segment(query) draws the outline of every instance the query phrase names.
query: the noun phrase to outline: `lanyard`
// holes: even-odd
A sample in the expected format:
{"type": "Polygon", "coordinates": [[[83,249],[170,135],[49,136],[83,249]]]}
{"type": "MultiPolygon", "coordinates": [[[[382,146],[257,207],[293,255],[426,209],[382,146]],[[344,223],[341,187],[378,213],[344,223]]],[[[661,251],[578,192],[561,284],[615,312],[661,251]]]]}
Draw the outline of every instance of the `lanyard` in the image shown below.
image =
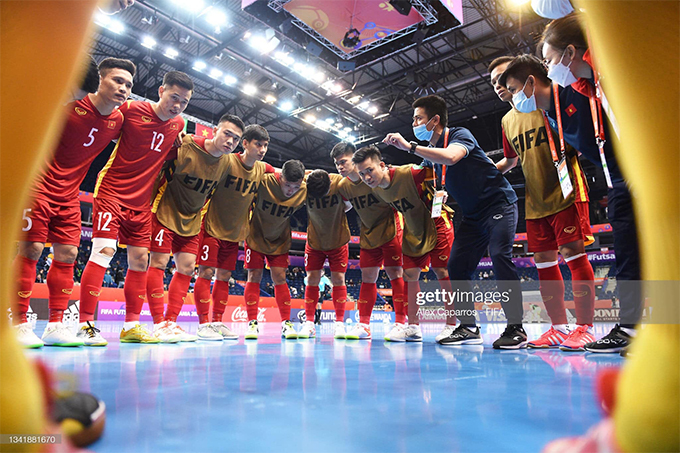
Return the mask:
{"type": "MultiPolygon", "coordinates": [[[[561,156],[564,158],[566,154],[566,147],[564,137],[562,122],[561,111],[559,101],[559,93],[557,84],[553,83],[553,89],[555,101],[558,132],[560,143],[561,156]]],[[[545,111],[542,112],[544,123],[548,137],[552,158],[555,165],[557,166],[560,158],[557,154],[553,136],[545,111]]]]}
{"type": "Polygon", "coordinates": [[[595,82],[595,84],[598,88],[589,85],[589,98],[596,142],[598,146],[600,158],[605,176],[607,184],[609,188],[613,187],[604,151],[604,146],[606,142],[602,114],[602,104],[598,97],[599,83],[597,73],[593,71],[595,82]]]}
{"type": "MultiPolygon", "coordinates": [[[[441,180],[439,189],[443,188],[445,186],[446,166],[447,165],[442,165],[442,173],[441,180]]],[[[444,135],[444,142],[443,146],[445,150],[448,147],[449,137],[449,128],[445,128],[444,135]]]]}

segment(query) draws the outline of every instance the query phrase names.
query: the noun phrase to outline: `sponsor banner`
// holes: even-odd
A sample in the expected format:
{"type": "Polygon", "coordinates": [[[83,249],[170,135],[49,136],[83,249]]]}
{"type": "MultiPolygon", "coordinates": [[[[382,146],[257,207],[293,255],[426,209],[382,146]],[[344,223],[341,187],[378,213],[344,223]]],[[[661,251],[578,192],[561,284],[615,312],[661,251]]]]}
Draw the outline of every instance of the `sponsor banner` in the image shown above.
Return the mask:
{"type": "MultiPolygon", "coordinates": [[[[97,308],[96,317],[97,320],[115,321],[124,321],[126,312],[125,302],[114,302],[100,301],[97,308]]],[[[179,322],[190,321],[198,322],[198,317],[195,306],[191,304],[184,304],[177,319],[179,322]]],[[[144,302],[140,316],[140,321],[145,322],[149,322],[153,321],[148,304],[144,302]]]]}
{"type": "MultiPolygon", "coordinates": [[[[589,261],[596,263],[615,262],[616,257],[614,251],[596,251],[594,252],[587,252],[589,261]]],[[[528,257],[524,257],[520,258],[513,258],[512,260],[516,267],[521,268],[528,268],[535,267],[535,264],[532,258],[528,257]]],[[[478,269],[488,269],[492,268],[492,262],[490,258],[483,258],[478,265],[478,269]]],[[[559,263],[563,265],[566,264],[560,254],[559,257],[559,263]]]]}
{"type": "MultiPolygon", "coordinates": [[[[248,321],[247,310],[245,305],[240,305],[235,307],[231,306],[227,306],[223,317],[223,322],[240,322],[247,323],[248,321]]],[[[281,322],[281,318],[277,307],[266,307],[258,306],[258,312],[257,319],[258,323],[267,322],[281,322]]]]}
{"type": "MultiPolygon", "coordinates": [[[[374,310],[371,315],[370,322],[376,322],[395,323],[395,312],[390,312],[378,311],[374,310]]],[[[359,323],[360,318],[358,310],[351,310],[346,312],[346,319],[349,318],[355,323],[359,323]]]]}
{"type": "Polygon", "coordinates": [[[81,240],[84,240],[90,242],[92,241],[93,230],[91,227],[81,226],[81,240]]]}

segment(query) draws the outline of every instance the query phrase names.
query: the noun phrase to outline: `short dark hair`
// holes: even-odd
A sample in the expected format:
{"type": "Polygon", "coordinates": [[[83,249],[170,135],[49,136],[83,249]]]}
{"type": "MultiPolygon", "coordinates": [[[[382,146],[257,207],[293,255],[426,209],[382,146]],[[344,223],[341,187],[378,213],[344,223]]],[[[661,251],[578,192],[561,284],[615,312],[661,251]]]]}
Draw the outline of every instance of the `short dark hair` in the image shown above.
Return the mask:
{"type": "Polygon", "coordinates": [[[515,57],[513,56],[502,56],[495,59],[489,64],[488,68],[488,72],[490,73],[497,67],[503,64],[509,63],[513,61],[515,57]]]}
{"type": "Polygon", "coordinates": [[[282,174],[286,181],[294,183],[300,181],[304,178],[305,174],[305,169],[304,165],[301,161],[292,159],[285,162],[282,167],[282,174]]]}
{"type": "Polygon", "coordinates": [[[422,107],[430,119],[436,115],[440,115],[440,122],[445,128],[448,124],[448,117],[446,101],[438,95],[429,95],[420,98],[413,102],[412,107],[414,109],[418,107],[422,107]]]}
{"type": "Polygon", "coordinates": [[[321,198],[327,195],[330,189],[331,182],[327,171],[320,169],[318,169],[311,172],[307,177],[306,183],[308,196],[312,198],[321,198]]]}
{"type": "Polygon", "coordinates": [[[194,88],[194,84],[192,80],[186,73],[178,71],[169,71],[164,75],[162,85],[165,86],[175,86],[179,87],[184,88],[193,92],[194,88]]]}
{"type": "Polygon", "coordinates": [[[253,141],[251,140],[260,141],[270,141],[270,137],[267,130],[262,126],[257,124],[253,124],[247,126],[244,131],[242,138],[242,140],[253,141]]]}
{"type": "Polygon", "coordinates": [[[377,146],[373,145],[369,145],[361,148],[355,152],[352,158],[352,162],[356,164],[363,162],[368,159],[374,157],[378,159],[378,160],[382,160],[382,156],[380,151],[377,146]]]}
{"type": "Polygon", "coordinates": [[[246,130],[244,122],[237,116],[230,114],[225,114],[219,119],[218,124],[222,123],[223,122],[229,122],[235,125],[240,128],[243,133],[246,130]]]}
{"type": "Polygon", "coordinates": [[[101,61],[98,67],[100,76],[103,78],[109,73],[111,69],[119,68],[128,71],[134,77],[136,73],[136,68],[135,64],[131,61],[126,59],[122,59],[110,57],[105,59],[101,61]]]}
{"type": "Polygon", "coordinates": [[[588,49],[588,44],[587,37],[582,26],[581,19],[581,14],[577,12],[573,12],[567,16],[554,20],[547,24],[541,36],[541,43],[547,43],[559,51],[564,51],[568,45],[573,45],[579,49],[588,49]]]}
{"type": "Polygon", "coordinates": [[[523,54],[513,59],[499,79],[499,83],[503,86],[507,88],[507,78],[512,77],[516,79],[521,83],[525,83],[528,77],[532,75],[545,84],[550,86],[551,82],[547,75],[547,71],[541,60],[535,56],[527,54],[523,54]]]}
{"type": "Polygon", "coordinates": [[[331,149],[330,156],[333,160],[343,156],[347,154],[353,154],[357,151],[355,145],[349,142],[343,142],[338,143],[331,149]]]}
{"type": "Polygon", "coordinates": [[[82,90],[88,93],[95,93],[98,89],[100,81],[99,69],[94,59],[90,55],[85,63],[87,65],[87,69],[80,87],[82,90]]]}

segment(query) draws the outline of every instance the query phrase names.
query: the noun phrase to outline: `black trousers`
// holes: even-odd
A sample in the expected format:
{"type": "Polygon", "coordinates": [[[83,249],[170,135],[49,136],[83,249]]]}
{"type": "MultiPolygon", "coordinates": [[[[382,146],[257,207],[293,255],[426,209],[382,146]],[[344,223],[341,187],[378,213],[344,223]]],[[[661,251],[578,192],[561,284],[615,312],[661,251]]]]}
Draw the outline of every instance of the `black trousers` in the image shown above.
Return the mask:
{"type": "MultiPolygon", "coordinates": [[[[498,283],[498,291],[505,294],[510,298],[501,304],[509,324],[522,324],[523,313],[521,286],[517,270],[512,260],[512,252],[518,217],[517,203],[500,206],[478,220],[465,217],[456,233],[448,264],[448,270],[453,292],[468,292],[472,291],[471,280],[480,260],[488,248],[492,263],[492,267],[498,283]]],[[[454,303],[454,307],[462,324],[475,325],[475,319],[471,314],[474,309],[474,302],[470,300],[460,300],[454,303]]]]}

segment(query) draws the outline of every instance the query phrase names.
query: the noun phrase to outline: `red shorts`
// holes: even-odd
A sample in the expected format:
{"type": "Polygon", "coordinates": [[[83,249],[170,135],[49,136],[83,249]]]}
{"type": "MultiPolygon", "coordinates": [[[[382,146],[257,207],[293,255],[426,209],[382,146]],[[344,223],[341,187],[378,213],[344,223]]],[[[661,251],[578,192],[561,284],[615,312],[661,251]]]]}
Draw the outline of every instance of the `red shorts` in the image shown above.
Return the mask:
{"type": "Polygon", "coordinates": [[[247,242],[245,245],[245,269],[264,269],[265,265],[265,258],[269,268],[278,267],[287,268],[289,265],[289,254],[273,255],[266,255],[248,247],[247,242]]]}
{"type": "MultiPolygon", "coordinates": [[[[527,219],[526,223],[527,227],[528,250],[532,253],[556,250],[561,246],[576,241],[586,239],[582,225],[582,218],[576,205],[581,203],[576,203],[563,210],[555,214],[539,219],[527,219]]],[[[591,230],[588,225],[588,232],[591,230]]]]}
{"type": "Polygon", "coordinates": [[[371,249],[360,249],[360,268],[380,267],[384,265],[384,267],[402,267],[403,263],[402,244],[402,232],[399,228],[395,237],[381,246],[371,249]]]}
{"type": "Polygon", "coordinates": [[[22,228],[23,240],[31,242],[47,242],[78,246],[80,244],[81,232],[81,214],[80,205],[63,206],[61,203],[57,204],[44,199],[37,198],[33,202],[32,207],[24,210],[22,228]]]}
{"type": "Polygon", "coordinates": [[[93,205],[93,238],[105,238],[117,240],[121,244],[133,246],[149,248],[152,230],[151,211],[140,211],[129,209],[120,205],[117,201],[109,199],[101,199],[95,198],[93,205]]]}
{"type": "Polygon", "coordinates": [[[433,268],[447,268],[450,254],[454,238],[454,233],[452,221],[448,218],[442,222],[437,222],[437,241],[433,250],[419,257],[411,257],[404,254],[404,269],[417,268],[424,269],[429,266],[433,268]]]}
{"type": "Polygon", "coordinates": [[[331,272],[346,273],[348,262],[348,244],[329,251],[321,251],[313,249],[307,243],[305,247],[305,270],[307,271],[322,270],[325,260],[328,259],[329,265],[331,272]]]}
{"type": "Polygon", "coordinates": [[[199,235],[185,237],[177,234],[160,223],[154,213],[152,216],[152,238],[150,250],[157,253],[188,253],[197,255],[200,238],[199,235]]]}
{"type": "Polygon", "coordinates": [[[211,236],[203,229],[200,234],[201,238],[200,243],[200,254],[198,260],[199,265],[231,271],[235,270],[239,247],[239,243],[216,239],[211,236]]]}
{"type": "Polygon", "coordinates": [[[595,242],[595,239],[591,229],[589,214],[589,206],[588,202],[576,202],[575,204],[577,207],[580,216],[582,232],[584,236],[584,245],[590,245],[595,242]]]}

